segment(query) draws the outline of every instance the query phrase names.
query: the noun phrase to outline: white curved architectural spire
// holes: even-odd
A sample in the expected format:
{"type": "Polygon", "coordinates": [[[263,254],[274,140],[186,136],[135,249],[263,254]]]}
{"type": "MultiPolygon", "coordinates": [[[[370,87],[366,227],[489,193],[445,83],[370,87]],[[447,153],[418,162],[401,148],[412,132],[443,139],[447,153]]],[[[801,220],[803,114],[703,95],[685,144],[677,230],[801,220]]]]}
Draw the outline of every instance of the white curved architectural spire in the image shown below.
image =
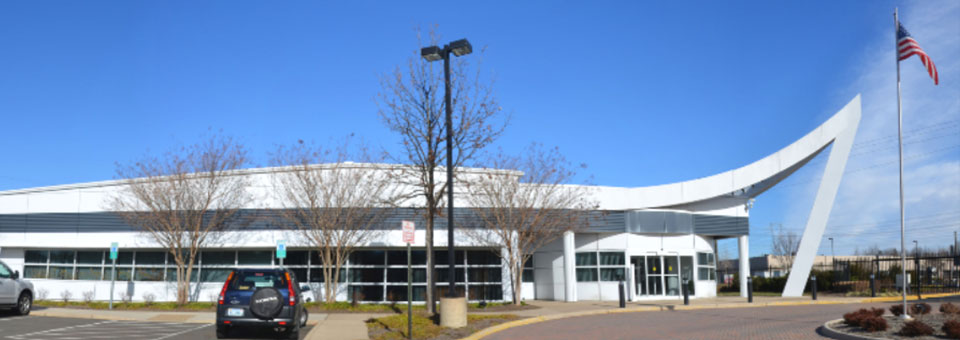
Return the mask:
{"type": "MultiPolygon", "coordinates": [[[[793,173],[811,160],[845,133],[849,133],[852,140],[860,118],[860,96],[858,95],[840,111],[812,131],[786,147],[748,165],[718,174],[693,180],[654,186],[629,188],[601,186],[597,195],[602,209],[613,210],[652,209],[677,209],[698,211],[743,205],[748,200],[762,193],[793,173]]],[[[844,164],[848,153],[844,152],[844,164]]],[[[837,152],[835,143],[833,154],[837,152]]]]}
{"type": "Polygon", "coordinates": [[[797,297],[801,296],[810,273],[815,256],[820,244],[842,177],[854,140],[861,116],[861,102],[859,94],[825,124],[835,121],[831,129],[823,131],[823,138],[829,138],[833,145],[823,173],[813,206],[807,221],[797,254],[792,266],[788,280],[782,294],[785,297],[797,297]]]}

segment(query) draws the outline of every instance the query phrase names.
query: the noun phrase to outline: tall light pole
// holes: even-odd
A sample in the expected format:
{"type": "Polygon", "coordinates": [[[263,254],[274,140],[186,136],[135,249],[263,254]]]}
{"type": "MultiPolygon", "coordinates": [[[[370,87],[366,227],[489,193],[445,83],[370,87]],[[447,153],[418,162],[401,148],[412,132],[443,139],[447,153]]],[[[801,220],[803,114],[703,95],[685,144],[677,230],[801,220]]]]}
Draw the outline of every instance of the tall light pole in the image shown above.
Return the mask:
{"type": "Polygon", "coordinates": [[[448,210],[448,223],[447,227],[448,245],[449,283],[447,297],[457,297],[455,290],[455,272],[454,225],[453,165],[452,144],[453,135],[452,130],[452,114],[450,72],[450,53],[458,57],[472,53],[472,45],[465,39],[460,39],[445,45],[442,49],[437,46],[426,47],[421,49],[421,56],[429,62],[443,59],[444,65],[445,96],[444,100],[446,133],[447,188],[448,200],[447,204],[448,210]]]}

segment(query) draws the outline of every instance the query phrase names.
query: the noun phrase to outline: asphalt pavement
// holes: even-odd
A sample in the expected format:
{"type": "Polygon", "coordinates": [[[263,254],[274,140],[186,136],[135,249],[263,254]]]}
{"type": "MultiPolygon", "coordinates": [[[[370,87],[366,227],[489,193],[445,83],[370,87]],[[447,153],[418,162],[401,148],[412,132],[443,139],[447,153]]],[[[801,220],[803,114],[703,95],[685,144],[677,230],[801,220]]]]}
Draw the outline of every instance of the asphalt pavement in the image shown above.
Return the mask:
{"type": "MultiPolygon", "coordinates": [[[[0,339],[21,340],[97,340],[112,339],[147,340],[180,339],[191,340],[199,340],[216,339],[215,328],[212,323],[193,323],[103,320],[33,316],[2,316],[0,320],[0,339]]],[[[269,330],[250,330],[237,333],[238,339],[276,339],[279,335],[269,330]]],[[[300,330],[300,339],[304,339],[311,327],[309,326],[300,330]]]]}
{"type": "MultiPolygon", "coordinates": [[[[856,304],[835,304],[792,306],[775,306],[744,308],[681,310],[655,312],[637,312],[606,314],[556,319],[507,329],[482,338],[486,340],[526,340],[603,339],[607,340],[628,339],[826,339],[818,334],[817,329],[827,321],[842,318],[843,314],[862,308],[875,307],[888,309],[892,302],[856,304]]],[[[957,304],[958,298],[924,299],[937,311],[941,302],[950,301],[957,304]]]]}

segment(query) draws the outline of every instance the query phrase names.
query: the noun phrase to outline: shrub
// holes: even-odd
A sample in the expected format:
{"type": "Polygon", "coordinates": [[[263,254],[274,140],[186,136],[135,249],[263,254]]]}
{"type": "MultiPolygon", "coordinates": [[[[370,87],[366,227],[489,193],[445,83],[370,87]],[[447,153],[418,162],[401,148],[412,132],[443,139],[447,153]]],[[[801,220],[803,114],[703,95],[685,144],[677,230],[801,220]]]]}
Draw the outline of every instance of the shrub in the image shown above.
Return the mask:
{"type": "Polygon", "coordinates": [[[922,336],[931,335],[934,333],[934,329],[920,320],[913,320],[905,323],[898,334],[904,336],[922,336]]]}
{"type": "Polygon", "coordinates": [[[917,303],[910,306],[910,314],[913,315],[924,315],[929,314],[932,310],[932,308],[929,304],[925,303],[917,303]]]}
{"type": "Polygon", "coordinates": [[[61,298],[64,303],[68,302],[72,296],[72,292],[68,290],[65,290],[61,292],[60,295],[61,298]]]}
{"type": "Polygon", "coordinates": [[[950,339],[960,339],[960,321],[954,320],[947,320],[943,325],[942,329],[950,339]]]}
{"type": "Polygon", "coordinates": [[[873,313],[865,309],[859,309],[859,310],[852,312],[844,314],[843,317],[845,324],[852,326],[860,326],[863,319],[870,317],[873,317],[873,313]]]}
{"type": "MultiPolygon", "coordinates": [[[[860,327],[869,332],[885,331],[889,327],[886,321],[883,317],[877,316],[869,316],[861,319],[860,322],[860,327]]],[[[881,311],[884,309],[880,309],[881,311]]]]}
{"type": "Polygon", "coordinates": [[[151,293],[148,293],[143,295],[145,306],[152,306],[156,299],[156,298],[155,294],[151,293]]]}
{"type": "Polygon", "coordinates": [[[95,296],[95,292],[93,291],[85,291],[81,294],[83,294],[83,300],[84,302],[90,304],[88,303],[92,302],[95,296]]]}
{"type": "Polygon", "coordinates": [[[892,314],[896,316],[901,316],[903,313],[903,305],[900,304],[890,305],[889,309],[892,314]]]}
{"type": "Polygon", "coordinates": [[[36,300],[47,300],[47,299],[49,292],[45,289],[41,289],[43,288],[39,289],[38,288],[36,295],[36,300]]]}
{"type": "Polygon", "coordinates": [[[874,316],[878,317],[882,317],[884,315],[885,311],[883,308],[871,308],[871,312],[872,312],[874,316]]]}
{"type": "Polygon", "coordinates": [[[125,305],[129,304],[132,300],[132,295],[126,292],[122,292],[120,298],[122,303],[125,305]]]}
{"type": "Polygon", "coordinates": [[[949,302],[943,304],[941,304],[939,310],[941,313],[946,314],[951,314],[953,315],[960,314],[960,307],[949,302]]]}

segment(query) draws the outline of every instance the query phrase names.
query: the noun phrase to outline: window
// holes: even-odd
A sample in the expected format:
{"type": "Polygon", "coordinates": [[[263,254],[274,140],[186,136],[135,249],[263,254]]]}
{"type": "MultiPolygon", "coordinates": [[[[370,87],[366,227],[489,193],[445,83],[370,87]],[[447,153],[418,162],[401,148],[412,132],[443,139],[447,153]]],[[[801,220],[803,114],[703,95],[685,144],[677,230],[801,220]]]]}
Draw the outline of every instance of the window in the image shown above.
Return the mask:
{"type": "Polygon", "coordinates": [[[598,280],[597,265],[597,252],[588,252],[586,253],[577,253],[575,257],[576,267],[576,277],[578,282],[595,282],[598,280]]]}
{"type": "Polygon", "coordinates": [[[46,266],[38,266],[26,265],[24,268],[24,277],[29,278],[42,279],[47,277],[46,272],[46,266]]]}
{"type": "Polygon", "coordinates": [[[0,278],[10,278],[12,275],[12,273],[7,266],[1,263],[0,264],[0,278]]]}
{"type": "Polygon", "coordinates": [[[235,265],[235,251],[203,251],[202,254],[202,262],[203,266],[216,265],[235,265]]]}
{"type": "Polygon", "coordinates": [[[500,283],[501,281],[502,271],[501,273],[502,268],[497,267],[495,268],[470,268],[467,273],[468,275],[468,280],[471,282],[485,282],[500,283]]]}
{"type": "Polygon", "coordinates": [[[716,265],[715,258],[713,253],[699,252],[701,253],[697,253],[698,275],[698,280],[703,281],[707,281],[716,280],[716,265]]]}
{"type": "MultiPolygon", "coordinates": [[[[238,251],[238,256],[237,265],[271,265],[275,252],[268,250],[263,250],[259,251],[238,251]]],[[[287,264],[287,258],[283,261],[287,264]]]]}
{"type": "Polygon", "coordinates": [[[481,251],[467,251],[467,260],[471,265],[475,264],[479,265],[486,264],[500,264],[501,260],[497,254],[492,251],[488,250],[481,251]]]}
{"type": "Polygon", "coordinates": [[[80,264],[99,265],[103,264],[104,258],[104,251],[77,251],[77,263],[80,264]]]}
{"type": "MultiPolygon", "coordinates": [[[[284,260],[284,265],[308,265],[309,251],[287,251],[287,256],[284,260]]],[[[267,252],[273,253],[271,250],[267,252]]]]}
{"type": "Polygon", "coordinates": [[[576,268],[577,282],[595,282],[598,280],[597,275],[597,268],[576,268]]]}
{"type": "Polygon", "coordinates": [[[158,252],[138,251],[136,254],[136,263],[138,266],[143,265],[163,265],[165,262],[165,252],[158,252]]]}
{"type": "Polygon", "coordinates": [[[621,281],[625,279],[625,257],[623,252],[599,252],[600,278],[601,281],[621,281]]]}
{"type": "Polygon", "coordinates": [[[597,264],[596,253],[591,252],[589,253],[576,253],[576,266],[592,266],[597,264]]]}
{"type": "Polygon", "coordinates": [[[576,254],[577,278],[577,282],[616,281],[620,281],[625,279],[625,256],[623,252],[591,252],[576,254]]]}
{"type": "MultiPolygon", "coordinates": [[[[403,251],[391,251],[387,252],[387,257],[388,265],[401,265],[405,266],[407,263],[407,255],[405,250],[403,251]]],[[[411,250],[411,265],[426,265],[426,252],[422,250],[411,250]]]]}
{"type": "Polygon", "coordinates": [[[32,263],[47,264],[49,257],[49,252],[41,250],[27,250],[25,253],[25,263],[32,263]]]}
{"type": "Polygon", "coordinates": [[[534,282],[534,275],[533,258],[532,256],[524,262],[522,278],[522,282],[534,282]]]}

